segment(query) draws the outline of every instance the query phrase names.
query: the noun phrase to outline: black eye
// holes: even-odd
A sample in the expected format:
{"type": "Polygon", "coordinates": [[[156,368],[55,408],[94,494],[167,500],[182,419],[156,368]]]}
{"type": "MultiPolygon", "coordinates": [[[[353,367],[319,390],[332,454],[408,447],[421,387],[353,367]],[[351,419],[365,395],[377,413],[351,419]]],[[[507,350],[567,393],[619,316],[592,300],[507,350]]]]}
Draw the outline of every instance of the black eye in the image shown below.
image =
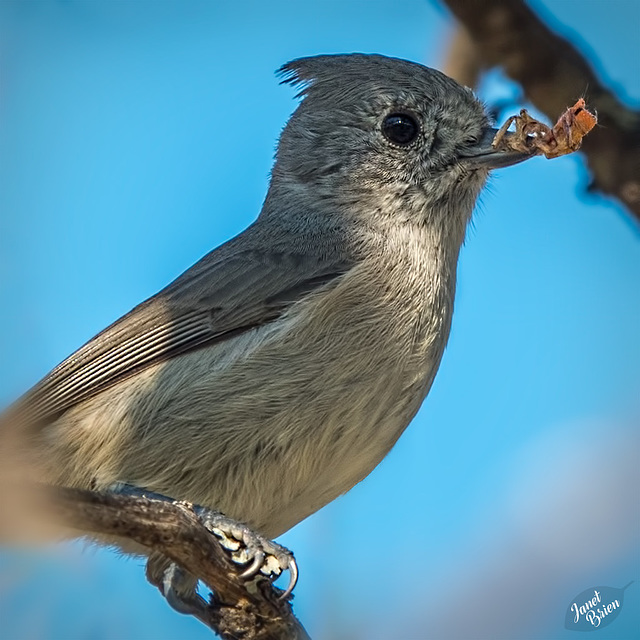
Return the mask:
{"type": "Polygon", "coordinates": [[[405,113],[392,113],[384,118],[382,125],[382,131],[385,137],[391,142],[397,145],[406,146],[415,140],[419,132],[419,125],[414,117],[405,113]]]}

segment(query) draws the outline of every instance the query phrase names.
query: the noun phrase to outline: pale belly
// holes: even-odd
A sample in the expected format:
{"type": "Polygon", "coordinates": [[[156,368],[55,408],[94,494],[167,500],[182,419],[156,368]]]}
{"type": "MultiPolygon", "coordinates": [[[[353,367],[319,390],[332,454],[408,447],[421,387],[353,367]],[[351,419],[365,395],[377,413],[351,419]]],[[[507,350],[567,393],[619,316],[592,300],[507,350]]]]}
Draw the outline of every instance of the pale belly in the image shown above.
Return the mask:
{"type": "Polygon", "coordinates": [[[328,299],[325,311],[312,318],[301,311],[280,323],[268,325],[208,349],[193,352],[154,367],[70,410],[47,430],[47,453],[52,461],[54,481],[69,485],[107,487],[118,481],[131,483],[166,495],[219,510],[254,527],[271,537],[277,536],[359,482],[382,460],[417,411],[434,378],[449,331],[450,311],[423,309],[419,317],[397,315],[397,309],[355,300],[347,309],[328,299]]]}

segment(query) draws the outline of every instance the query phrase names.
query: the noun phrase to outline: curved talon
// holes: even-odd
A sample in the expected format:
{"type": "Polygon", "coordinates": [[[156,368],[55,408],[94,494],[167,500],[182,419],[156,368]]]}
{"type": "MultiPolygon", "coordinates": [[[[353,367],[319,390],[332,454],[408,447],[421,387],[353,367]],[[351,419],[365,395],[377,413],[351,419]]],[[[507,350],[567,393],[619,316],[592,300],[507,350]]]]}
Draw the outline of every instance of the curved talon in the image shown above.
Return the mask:
{"type": "Polygon", "coordinates": [[[292,555],[289,561],[288,568],[290,573],[290,577],[289,584],[286,590],[279,596],[278,600],[286,600],[291,594],[296,585],[299,576],[297,564],[293,556],[292,555]]]}
{"type": "Polygon", "coordinates": [[[258,574],[264,562],[265,556],[264,552],[262,550],[258,549],[255,553],[252,564],[239,576],[244,579],[251,578],[258,574]]]}
{"type": "Polygon", "coordinates": [[[202,525],[218,538],[224,541],[222,546],[231,551],[231,557],[236,563],[245,564],[239,559],[240,551],[237,547],[231,547],[227,542],[231,540],[235,541],[244,549],[245,557],[250,564],[239,576],[243,579],[250,579],[256,576],[261,571],[266,575],[273,574],[272,581],[283,571],[288,569],[290,573],[290,580],[287,588],[279,598],[284,600],[290,596],[298,580],[298,567],[292,554],[280,545],[251,530],[248,526],[225,516],[219,512],[213,511],[205,507],[195,506],[193,509],[202,525]],[[265,560],[267,556],[275,559],[278,565],[278,571],[270,569],[265,560]]]}

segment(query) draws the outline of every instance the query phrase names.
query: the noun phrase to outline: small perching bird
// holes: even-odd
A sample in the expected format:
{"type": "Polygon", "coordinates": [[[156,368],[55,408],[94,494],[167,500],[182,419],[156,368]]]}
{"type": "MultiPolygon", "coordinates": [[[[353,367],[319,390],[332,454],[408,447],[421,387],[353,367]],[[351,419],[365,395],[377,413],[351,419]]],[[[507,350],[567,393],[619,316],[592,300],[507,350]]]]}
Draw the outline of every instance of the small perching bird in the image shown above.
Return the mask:
{"type": "Polygon", "coordinates": [[[138,488],[219,511],[270,538],[281,534],[362,480],[386,455],[416,413],[431,386],[447,341],[452,317],[458,255],[475,202],[490,170],[523,161],[531,154],[491,148],[495,132],[474,93],[438,71],[410,62],[370,54],[305,57],[283,66],[284,81],[299,87],[302,101],[282,133],[267,197],[257,220],[241,234],[211,252],[164,289],[103,331],[52,371],[10,410],[28,428],[47,483],[62,486],[111,490],[138,488]]]}

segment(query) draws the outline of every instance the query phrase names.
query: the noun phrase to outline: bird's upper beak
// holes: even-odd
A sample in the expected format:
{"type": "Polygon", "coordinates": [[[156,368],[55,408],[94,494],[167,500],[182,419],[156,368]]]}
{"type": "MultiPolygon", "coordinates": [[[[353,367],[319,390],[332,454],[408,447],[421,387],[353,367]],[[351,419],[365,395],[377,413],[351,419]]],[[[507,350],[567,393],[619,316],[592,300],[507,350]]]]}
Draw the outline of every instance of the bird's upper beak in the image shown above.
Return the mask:
{"type": "MultiPolygon", "coordinates": [[[[459,154],[462,161],[470,163],[479,168],[494,169],[506,167],[519,163],[536,155],[536,151],[527,152],[499,149],[492,147],[492,143],[499,130],[487,126],[483,136],[476,146],[468,148],[459,154]]],[[[507,133],[505,136],[505,141],[515,134],[507,133]]]]}

